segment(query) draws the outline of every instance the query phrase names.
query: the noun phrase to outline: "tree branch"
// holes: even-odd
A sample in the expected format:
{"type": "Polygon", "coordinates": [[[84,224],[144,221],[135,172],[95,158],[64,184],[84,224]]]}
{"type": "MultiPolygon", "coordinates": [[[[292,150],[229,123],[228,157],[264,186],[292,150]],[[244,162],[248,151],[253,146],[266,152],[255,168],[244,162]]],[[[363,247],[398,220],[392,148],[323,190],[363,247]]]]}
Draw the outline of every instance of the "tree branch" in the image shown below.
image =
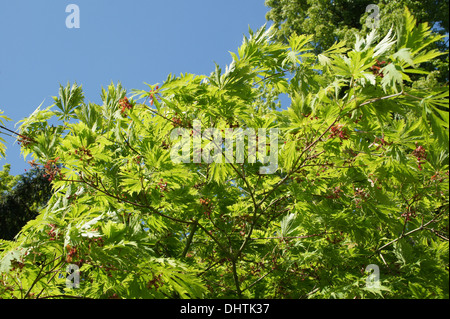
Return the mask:
{"type": "Polygon", "coordinates": [[[241,292],[243,292],[249,289],[255,285],[256,284],[263,279],[272,272],[273,272],[273,269],[272,269],[266,273],[262,276],[260,277],[255,281],[243,289],[241,292]]]}
{"type": "MultiPolygon", "coordinates": [[[[400,240],[401,239],[406,237],[418,231],[420,231],[424,229],[430,224],[436,221],[436,219],[442,215],[443,213],[444,212],[440,212],[439,214],[426,223],[424,225],[422,221],[422,225],[406,233],[403,233],[397,238],[384,245],[376,250],[376,253],[378,253],[382,250],[400,240]]],[[[442,206],[437,209],[439,210],[441,209],[445,206],[442,206]]]]}
{"type": "Polygon", "coordinates": [[[242,297],[242,292],[240,288],[239,278],[237,274],[236,261],[237,260],[233,259],[231,260],[232,266],[232,271],[235,284],[236,288],[236,291],[239,299],[243,298],[242,297]]]}
{"type": "Polygon", "coordinates": [[[198,226],[198,221],[196,221],[192,224],[191,225],[191,229],[188,237],[187,240],[185,247],[181,255],[181,258],[185,258],[188,251],[192,242],[195,232],[198,226]]]}

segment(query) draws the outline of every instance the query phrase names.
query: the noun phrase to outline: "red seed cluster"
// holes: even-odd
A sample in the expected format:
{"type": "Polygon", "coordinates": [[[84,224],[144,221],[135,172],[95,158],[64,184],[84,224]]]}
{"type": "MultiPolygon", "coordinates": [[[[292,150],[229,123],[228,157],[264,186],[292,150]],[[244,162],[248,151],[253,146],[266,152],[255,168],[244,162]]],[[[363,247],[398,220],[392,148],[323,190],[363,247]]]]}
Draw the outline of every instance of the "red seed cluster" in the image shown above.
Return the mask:
{"type": "Polygon", "coordinates": [[[316,120],[320,119],[316,116],[311,116],[311,113],[308,113],[304,114],[306,113],[301,113],[302,116],[306,118],[309,118],[310,121],[316,120]]]}
{"type": "Polygon", "coordinates": [[[161,177],[160,182],[158,182],[158,185],[154,188],[158,190],[158,189],[163,192],[167,192],[168,191],[167,186],[168,185],[166,181],[165,183],[164,181],[161,177]]]}
{"type": "Polygon", "coordinates": [[[170,148],[170,144],[169,144],[165,141],[163,141],[161,145],[162,148],[166,150],[170,148]]]}
{"type": "MultiPolygon", "coordinates": [[[[85,162],[86,162],[87,165],[90,165],[92,160],[93,160],[93,156],[90,150],[84,147],[82,147],[75,149],[74,154],[76,156],[77,156],[80,161],[85,162]]],[[[68,155],[72,155],[71,151],[70,153],[69,151],[68,155]]]]}
{"type": "Polygon", "coordinates": [[[35,160],[31,160],[33,161],[28,161],[28,162],[32,168],[35,168],[39,166],[41,164],[36,163],[35,160]]]}
{"type": "Polygon", "coordinates": [[[418,146],[416,142],[416,149],[411,154],[417,158],[418,166],[419,170],[422,170],[422,164],[426,163],[423,161],[426,160],[427,156],[427,154],[425,148],[422,146],[418,146]]]}
{"type": "Polygon", "coordinates": [[[148,281],[147,283],[147,287],[148,289],[152,289],[152,288],[157,290],[164,285],[164,283],[162,279],[162,274],[155,275],[153,275],[153,279],[148,281]]]}
{"type": "Polygon", "coordinates": [[[137,155],[134,159],[135,163],[139,165],[140,164],[142,163],[142,157],[139,155],[137,155]]]}
{"type": "Polygon", "coordinates": [[[341,197],[341,193],[343,192],[340,188],[339,186],[336,186],[331,193],[332,194],[329,194],[325,195],[326,198],[331,199],[337,199],[341,197]]]}
{"type": "Polygon", "coordinates": [[[177,117],[173,117],[172,120],[172,125],[175,127],[181,127],[182,125],[182,121],[181,119],[177,117]]]}
{"type": "Polygon", "coordinates": [[[67,252],[68,251],[66,259],[67,264],[68,263],[72,263],[73,259],[78,257],[78,252],[76,247],[72,247],[69,245],[67,245],[66,248],[67,252]]]}
{"type": "Polygon", "coordinates": [[[60,169],[56,163],[59,158],[58,156],[56,159],[52,160],[48,160],[46,164],[44,166],[45,170],[45,174],[43,176],[48,178],[48,181],[51,181],[55,179],[59,174],[61,169],[60,169]]]}
{"type": "Polygon", "coordinates": [[[21,257],[21,261],[19,261],[15,260],[11,261],[11,265],[13,266],[11,269],[11,271],[13,271],[17,269],[20,270],[22,270],[25,265],[26,264],[22,261],[24,261],[21,257]]]}
{"type": "Polygon", "coordinates": [[[150,91],[150,103],[153,107],[154,103],[154,93],[156,93],[158,91],[159,87],[160,86],[156,86],[155,89],[150,91]]]}
{"type": "Polygon", "coordinates": [[[381,70],[381,68],[385,67],[388,63],[386,61],[382,61],[376,60],[377,61],[375,65],[371,66],[370,69],[374,75],[378,76],[382,78],[384,77],[384,75],[381,70]]]}
{"type": "Polygon", "coordinates": [[[19,135],[17,141],[18,144],[22,147],[26,147],[34,142],[33,139],[27,136],[21,135],[19,135]]]}
{"type": "Polygon", "coordinates": [[[407,209],[406,210],[401,216],[405,218],[406,221],[410,221],[411,219],[416,217],[416,210],[413,208],[409,206],[405,208],[407,209]]]}
{"type": "Polygon", "coordinates": [[[47,232],[48,236],[50,237],[49,240],[52,241],[56,240],[56,232],[57,226],[54,224],[49,224],[48,227],[49,225],[51,229],[47,232]]]}
{"type": "Polygon", "coordinates": [[[380,137],[375,137],[374,141],[372,145],[376,146],[376,150],[379,150],[381,147],[384,151],[385,150],[385,146],[392,145],[392,143],[389,143],[385,141],[384,137],[378,138],[380,137]]]}
{"type": "Polygon", "coordinates": [[[121,107],[121,112],[122,116],[126,116],[126,114],[125,114],[127,109],[130,110],[134,107],[133,106],[129,101],[127,97],[123,97],[119,102],[119,106],[121,107]]]}
{"type": "Polygon", "coordinates": [[[449,173],[449,171],[446,172],[442,174],[442,173],[437,171],[433,176],[431,176],[430,180],[433,181],[439,182],[443,182],[445,180],[443,179],[448,179],[449,173]],[[447,178],[444,176],[447,175],[447,178]]]}
{"type": "Polygon", "coordinates": [[[212,203],[210,199],[206,198],[200,198],[200,200],[199,201],[202,206],[204,210],[204,215],[208,216],[209,218],[212,211],[212,203]]]}
{"type": "Polygon", "coordinates": [[[338,137],[342,140],[346,140],[349,139],[349,135],[347,131],[342,124],[338,124],[330,128],[331,134],[327,137],[332,138],[338,137]]]}
{"type": "MultiPolygon", "coordinates": [[[[176,128],[180,127],[193,129],[193,126],[192,121],[188,119],[184,119],[177,113],[175,113],[171,120],[172,124],[173,127],[176,128]]],[[[191,131],[189,136],[193,136],[193,131],[191,131]]]]}
{"type": "Polygon", "coordinates": [[[361,203],[369,198],[369,194],[363,189],[359,188],[355,188],[354,192],[354,196],[356,204],[356,208],[361,208],[361,203]]]}

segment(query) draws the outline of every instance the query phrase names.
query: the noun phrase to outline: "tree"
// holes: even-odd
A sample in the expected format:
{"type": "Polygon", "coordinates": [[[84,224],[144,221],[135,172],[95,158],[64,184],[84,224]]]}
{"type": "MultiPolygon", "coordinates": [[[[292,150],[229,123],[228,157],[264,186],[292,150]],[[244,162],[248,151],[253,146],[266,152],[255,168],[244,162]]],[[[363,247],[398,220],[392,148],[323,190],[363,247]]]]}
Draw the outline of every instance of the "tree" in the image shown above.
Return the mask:
{"type": "Polygon", "coordinates": [[[27,222],[37,217],[39,211],[43,208],[50,198],[52,193],[52,189],[50,181],[45,176],[45,170],[38,167],[33,168],[23,175],[13,176],[9,175],[10,165],[6,164],[0,174],[0,185],[2,192],[0,195],[0,239],[11,240],[15,237],[27,222]]]}
{"type": "Polygon", "coordinates": [[[19,177],[17,176],[10,175],[10,171],[11,165],[6,163],[3,167],[2,171],[0,171],[0,194],[4,194],[11,190],[19,177]]]}
{"type": "MultiPolygon", "coordinates": [[[[48,178],[44,178],[45,172],[32,162],[32,169],[23,175],[15,176],[10,175],[10,164],[5,164],[0,172],[0,240],[12,240],[27,222],[35,218],[50,198],[51,194],[51,184],[48,178]]],[[[19,144],[27,145],[31,141],[26,137],[11,130],[4,126],[4,121],[11,121],[8,117],[1,115],[0,118],[0,133],[12,137],[16,137],[19,144]]],[[[5,155],[5,146],[2,142],[6,142],[0,137],[0,157],[5,155]]],[[[0,114],[4,112],[0,110],[0,114]]]]}
{"type": "Polygon", "coordinates": [[[404,11],[402,33],[378,36],[374,31],[350,48],[338,42],[319,55],[314,55],[310,35],[292,35],[286,45],[275,41],[275,28],[250,31],[225,71],[217,66],[210,76],[171,75],[161,84],[148,85],[149,90],[134,90],[132,96],[119,84],[102,89],[102,105],[85,102],[79,85],[62,87],[54,105],[43,110],[39,109],[21,123],[21,133],[32,141],[23,146],[24,155],[29,153],[45,168],[56,192],[36,219],[28,223],[15,241],[3,242],[0,264],[2,275],[1,296],[5,298],[362,298],[448,298],[448,88],[413,88],[405,85],[409,74],[421,72],[418,66],[439,56],[439,51],[425,49],[442,37],[433,35],[425,23],[418,26],[409,11],[404,11]],[[369,265],[380,269],[380,281],[375,285],[365,285],[369,275],[364,271],[369,265]],[[281,93],[290,95],[291,106],[280,109],[277,99],[281,93]],[[219,139],[222,130],[246,142],[219,139]],[[62,123],[52,128],[47,121],[56,116],[62,123]],[[72,271],[79,268],[78,278],[72,271]]]}
{"type": "MultiPolygon", "coordinates": [[[[266,16],[268,21],[273,21],[276,31],[277,39],[286,43],[293,33],[314,35],[313,40],[317,55],[333,45],[337,40],[345,41],[352,46],[356,40],[355,35],[366,36],[372,28],[377,27],[379,34],[386,34],[392,26],[394,21],[402,16],[405,5],[409,8],[420,24],[426,22],[433,28],[433,32],[441,35],[449,33],[449,0],[427,0],[423,1],[409,0],[399,0],[395,1],[381,0],[376,1],[368,0],[358,0],[354,1],[342,0],[333,1],[325,0],[314,1],[300,0],[266,0],[266,4],[270,9],[266,16]],[[379,19],[379,25],[375,25],[374,17],[379,19]],[[368,7],[370,5],[377,5],[377,9],[368,7]]],[[[431,76],[441,82],[448,82],[448,54],[435,59],[425,66],[428,71],[436,71],[431,76]]],[[[448,52],[448,39],[434,42],[434,47],[443,52],[448,52]]]]}

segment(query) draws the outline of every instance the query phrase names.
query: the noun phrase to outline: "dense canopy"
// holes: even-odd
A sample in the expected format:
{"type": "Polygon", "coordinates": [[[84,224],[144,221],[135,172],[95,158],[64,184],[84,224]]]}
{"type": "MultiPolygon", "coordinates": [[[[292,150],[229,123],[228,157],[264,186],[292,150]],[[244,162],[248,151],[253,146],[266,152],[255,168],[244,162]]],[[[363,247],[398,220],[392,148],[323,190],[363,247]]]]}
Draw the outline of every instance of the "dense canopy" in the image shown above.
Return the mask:
{"type": "MultiPolygon", "coordinates": [[[[349,46],[342,42],[330,43],[320,54],[316,54],[312,35],[292,34],[284,44],[275,40],[276,29],[263,27],[255,32],[251,30],[225,69],[218,67],[208,76],[188,74],[169,75],[165,81],[149,85],[149,89],[128,92],[119,84],[112,84],[101,91],[102,104],[86,103],[81,86],[74,84],[61,87],[53,105],[36,111],[20,123],[23,155],[30,154],[52,182],[54,194],[36,219],[29,222],[14,241],[0,241],[0,298],[374,298],[448,298],[448,181],[449,177],[448,114],[448,86],[410,86],[410,75],[428,73],[419,67],[443,54],[430,46],[441,39],[426,23],[420,23],[406,10],[391,30],[379,35],[375,29],[349,46]],[[244,161],[237,160],[240,151],[222,153],[222,162],[204,160],[215,142],[207,128],[239,135],[240,129],[266,133],[257,135],[258,151],[264,148],[275,166],[275,172],[260,170],[265,165],[260,157],[253,162],[250,134],[245,136],[244,161]],[[367,285],[369,264],[380,268],[378,285],[367,285]],[[190,161],[173,161],[175,145],[186,147],[190,161]],[[195,163],[195,137],[201,134],[202,161],[195,163]],[[172,132],[187,132],[187,145],[172,132]],[[270,129],[278,134],[271,139],[270,129]],[[290,105],[282,104],[287,97],[290,105]],[[201,133],[195,123],[201,123],[201,133]]],[[[231,142],[232,149],[237,150],[237,142],[231,142]]]]}

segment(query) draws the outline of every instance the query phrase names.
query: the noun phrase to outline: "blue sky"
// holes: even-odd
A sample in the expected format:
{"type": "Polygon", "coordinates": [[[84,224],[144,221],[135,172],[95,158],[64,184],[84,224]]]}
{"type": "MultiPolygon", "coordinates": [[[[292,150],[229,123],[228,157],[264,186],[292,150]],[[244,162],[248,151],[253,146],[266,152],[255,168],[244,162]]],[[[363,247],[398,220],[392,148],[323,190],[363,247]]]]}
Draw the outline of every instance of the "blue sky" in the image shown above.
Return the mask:
{"type": "MultiPolygon", "coordinates": [[[[6,123],[8,128],[15,129],[15,123],[32,113],[44,100],[43,108],[54,103],[51,97],[57,95],[60,83],[64,85],[69,81],[81,84],[87,101],[100,103],[100,90],[112,81],[116,83],[120,81],[127,90],[147,88],[144,83],[162,83],[169,73],[179,74],[184,72],[209,75],[214,69],[214,61],[223,67],[231,61],[229,51],[236,52],[242,41],[243,36],[248,34],[248,28],[257,29],[266,23],[265,15],[268,10],[263,0],[166,0],[162,1],[146,0],[73,0],[69,1],[53,0],[16,0],[0,2],[0,108],[12,121],[6,123]],[[76,4],[80,10],[80,29],[66,28],[66,18],[71,14],[65,12],[68,4],[76,4]]],[[[11,164],[11,174],[22,174],[29,166],[20,154],[20,149],[12,137],[1,135],[6,140],[7,158],[0,160],[0,167],[7,163],[11,164]]]]}

